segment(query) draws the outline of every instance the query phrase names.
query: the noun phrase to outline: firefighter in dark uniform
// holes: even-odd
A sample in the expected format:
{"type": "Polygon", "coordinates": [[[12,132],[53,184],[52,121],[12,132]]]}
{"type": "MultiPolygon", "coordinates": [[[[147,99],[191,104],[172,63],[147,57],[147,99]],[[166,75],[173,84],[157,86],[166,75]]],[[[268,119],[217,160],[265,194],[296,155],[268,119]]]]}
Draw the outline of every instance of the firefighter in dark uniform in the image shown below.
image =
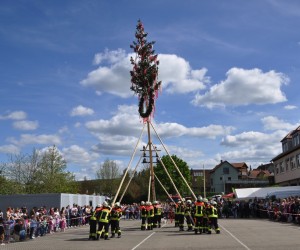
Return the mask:
{"type": "Polygon", "coordinates": [[[216,201],[211,201],[210,204],[211,204],[209,208],[208,209],[209,224],[208,227],[208,234],[211,234],[212,230],[212,226],[213,227],[216,233],[219,234],[220,234],[220,229],[218,225],[218,216],[217,205],[216,201]]]}
{"type": "Polygon", "coordinates": [[[202,231],[203,233],[207,233],[208,231],[208,210],[209,206],[208,199],[206,198],[203,199],[204,204],[203,211],[203,226],[202,231]]]}
{"type": "Polygon", "coordinates": [[[192,202],[191,200],[187,200],[186,203],[186,205],[184,210],[184,214],[187,224],[188,228],[187,231],[193,231],[193,226],[192,209],[192,202]]]}
{"type": "Polygon", "coordinates": [[[176,203],[175,204],[175,219],[174,217],[175,221],[175,227],[179,227],[179,212],[181,201],[180,200],[176,203]]]}
{"type": "Polygon", "coordinates": [[[142,221],[141,226],[141,230],[146,230],[146,226],[147,214],[147,210],[145,204],[145,202],[143,201],[141,201],[140,211],[141,213],[141,219],[142,221]]]}
{"type": "Polygon", "coordinates": [[[90,229],[89,236],[89,240],[91,239],[96,240],[97,235],[96,230],[97,232],[97,219],[96,217],[97,211],[98,213],[101,208],[101,205],[100,204],[96,206],[95,211],[94,210],[89,220],[90,229]]]}
{"type": "Polygon", "coordinates": [[[178,208],[178,219],[179,227],[179,231],[184,231],[184,222],[185,214],[184,216],[185,212],[185,205],[183,201],[179,201],[178,204],[179,205],[178,208]]]}
{"type": "Polygon", "coordinates": [[[200,195],[197,199],[197,200],[194,205],[194,216],[195,224],[194,231],[196,235],[199,232],[201,235],[203,231],[203,221],[204,205],[203,200],[201,196],[200,195]]]}
{"type": "Polygon", "coordinates": [[[98,225],[97,238],[99,241],[100,236],[106,240],[110,240],[108,238],[109,226],[110,212],[110,208],[107,202],[105,200],[102,205],[102,209],[97,213],[98,225]]]}
{"type": "Polygon", "coordinates": [[[147,230],[153,230],[153,224],[154,212],[154,208],[151,202],[147,201],[149,202],[146,202],[147,218],[147,230]]]}
{"type": "Polygon", "coordinates": [[[111,238],[114,238],[116,233],[118,236],[118,238],[121,238],[120,220],[120,219],[122,216],[122,211],[121,206],[119,202],[116,202],[114,206],[111,211],[110,217],[111,233],[111,238]]]}
{"type": "Polygon", "coordinates": [[[154,211],[154,215],[153,228],[158,228],[156,227],[160,228],[161,226],[162,211],[162,207],[159,202],[160,201],[154,201],[153,203],[154,211]]]}

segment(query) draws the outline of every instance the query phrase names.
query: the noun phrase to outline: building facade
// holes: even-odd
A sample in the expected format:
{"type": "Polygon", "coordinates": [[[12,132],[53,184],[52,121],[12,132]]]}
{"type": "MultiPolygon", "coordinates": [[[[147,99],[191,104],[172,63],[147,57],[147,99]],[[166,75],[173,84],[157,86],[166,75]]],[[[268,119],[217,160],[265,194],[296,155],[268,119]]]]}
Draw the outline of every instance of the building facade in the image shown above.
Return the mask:
{"type": "Polygon", "coordinates": [[[290,131],[281,141],[282,145],[282,153],[273,158],[272,161],[274,164],[275,171],[274,172],[275,179],[275,183],[281,186],[291,186],[300,185],[300,126],[294,130],[290,131]]]}
{"type": "Polygon", "coordinates": [[[211,192],[218,193],[223,193],[225,194],[233,192],[233,189],[239,188],[262,187],[268,186],[269,182],[268,178],[256,178],[258,177],[253,178],[251,175],[252,171],[248,171],[248,167],[245,162],[237,163],[230,163],[227,161],[222,161],[211,170],[210,175],[211,182],[210,184],[211,188],[211,192]]]}
{"type": "Polygon", "coordinates": [[[191,183],[192,181],[191,187],[193,191],[196,195],[200,195],[205,196],[204,193],[208,194],[206,193],[210,192],[210,171],[212,170],[202,169],[192,169],[190,170],[191,176],[191,183]],[[204,191],[205,189],[205,192],[204,191]]]}

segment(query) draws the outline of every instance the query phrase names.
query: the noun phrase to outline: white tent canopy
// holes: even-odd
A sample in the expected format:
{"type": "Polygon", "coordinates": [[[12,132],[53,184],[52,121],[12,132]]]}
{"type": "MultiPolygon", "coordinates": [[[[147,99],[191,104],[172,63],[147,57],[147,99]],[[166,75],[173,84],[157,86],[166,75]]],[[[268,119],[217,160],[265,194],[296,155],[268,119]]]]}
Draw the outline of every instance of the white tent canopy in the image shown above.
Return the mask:
{"type": "Polygon", "coordinates": [[[259,198],[263,199],[274,195],[277,198],[285,198],[291,196],[300,196],[300,186],[290,186],[286,187],[275,187],[255,188],[247,188],[235,189],[235,192],[236,198],[241,200],[246,199],[250,199],[259,198]]]}

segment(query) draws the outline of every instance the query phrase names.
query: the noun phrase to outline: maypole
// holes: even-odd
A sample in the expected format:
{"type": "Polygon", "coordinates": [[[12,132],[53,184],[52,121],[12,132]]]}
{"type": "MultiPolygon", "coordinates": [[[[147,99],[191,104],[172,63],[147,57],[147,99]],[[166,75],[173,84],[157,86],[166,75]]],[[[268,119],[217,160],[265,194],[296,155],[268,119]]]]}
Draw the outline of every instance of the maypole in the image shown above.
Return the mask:
{"type": "MultiPolygon", "coordinates": [[[[157,59],[157,55],[153,49],[154,41],[148,43],[147,39],[148,33],[144,32],[144,27],[141,21],[139,19],[136,29],[135,36],[136,40],[130,46],[136,54],[135,59],[131,56],[130,60],[133,67],[132,71],[130,71],[132,85],[130,89],[136,94],[138,95],[139,101],[138,109],[140,117],[142,117],[144,123],[147,123],[148,135],[148,139],[150,167],[150,182],[152,194],[152,200],[156,200],[154,172],[152,156],[150,125],[151,116],[153,116],[155,108],[155,101],[158,96],[158,92],[161,86],[161,82],[158,79],[158,66],[159,62],[157,59]]],[[[148,196],[148,201],[150,198],[148,196]]]]}

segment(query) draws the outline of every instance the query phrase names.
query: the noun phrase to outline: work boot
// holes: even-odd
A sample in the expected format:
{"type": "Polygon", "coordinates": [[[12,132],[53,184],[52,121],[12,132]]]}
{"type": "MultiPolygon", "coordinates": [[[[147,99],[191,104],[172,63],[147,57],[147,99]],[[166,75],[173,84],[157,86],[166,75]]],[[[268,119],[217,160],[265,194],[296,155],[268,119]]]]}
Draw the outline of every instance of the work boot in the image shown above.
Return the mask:
{"type": "Polygon", "coordinates": [[[121,233],[118,233],[118,238],[121,238],[121,233]]]}
{"type": "Polygon", "coordinates": [[[114,238],[115,237],[115,233],[113,233],[110,238],[114,238]]]}

